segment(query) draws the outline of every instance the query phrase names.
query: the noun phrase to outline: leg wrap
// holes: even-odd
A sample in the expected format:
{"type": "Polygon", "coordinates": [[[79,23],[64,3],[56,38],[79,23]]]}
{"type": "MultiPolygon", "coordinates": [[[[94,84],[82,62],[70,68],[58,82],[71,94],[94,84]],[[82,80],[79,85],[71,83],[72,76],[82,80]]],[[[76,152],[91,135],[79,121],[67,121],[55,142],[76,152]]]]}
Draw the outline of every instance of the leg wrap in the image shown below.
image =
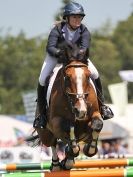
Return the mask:
{"type": "MultiPolygon", "coordinates": [[[[65,151],[66,155],[70,160],[72,158],[73,160],[73,158],[78,156],[79,155],[79,151],[75,154],[73,151],[72,147],[66,146],[65,151]]],[[[80,149],[80,148],[79,147],[79,149],[80,149]]]]}
{"type": "Polygon", "coordinates": [[[94,118],[92,121],[92,123],[91,127],[93,130],[94,131],[100,132],[103,127],[103,123],[102,119],[98,118],[94,118]]]}

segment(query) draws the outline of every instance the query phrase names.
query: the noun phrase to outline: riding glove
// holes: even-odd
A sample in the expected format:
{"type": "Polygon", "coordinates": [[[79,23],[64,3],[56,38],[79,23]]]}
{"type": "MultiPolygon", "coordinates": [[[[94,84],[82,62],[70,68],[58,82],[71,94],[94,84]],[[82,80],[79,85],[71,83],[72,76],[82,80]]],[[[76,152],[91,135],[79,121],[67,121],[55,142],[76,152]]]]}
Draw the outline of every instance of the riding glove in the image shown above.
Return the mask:
{"type": "Polygon", "coordinates": [[[56,54],[55,53],[56,57],[60,57],[64,56],[65,51],[62,49],[57,49],[56,54]]]}

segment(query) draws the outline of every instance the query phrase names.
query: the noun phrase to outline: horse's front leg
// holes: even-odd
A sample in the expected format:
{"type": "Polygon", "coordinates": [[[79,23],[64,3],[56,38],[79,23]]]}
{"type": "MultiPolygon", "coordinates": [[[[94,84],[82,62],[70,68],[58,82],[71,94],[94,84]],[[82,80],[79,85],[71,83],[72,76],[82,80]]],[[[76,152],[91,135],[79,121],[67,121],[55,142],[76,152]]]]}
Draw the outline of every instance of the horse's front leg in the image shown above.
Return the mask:
{"type": "Polygon", "coordinates": [[[77,144],[74,131],[74,127],[71,127],[70,130],[70,139],[65,149],[65,155],[66,155],[65,159],[61,162],[62,166],[63,169],[70,170],[73,166],[74,162],[74,158],[78,156],[79,154],[80,149],[78,144],[77,144]]]}
{"type": "Polygon", "coordinates": [[[98,139],[100,132],[102,129],[103,125],[103,121],[101,117],[96,117],[92,119],[91,125],[92,133],[91,137],[92,137],[89,143],[84,146],[83,151],[86,156],[90,157],[94,156],[97,152],[98,150],[97,145],[98,139]]]}
{"type": "Polygon", "coordinates": [[[70,130],[70,142],[69,147],[71,148],[73,156],[76,157],[80,154],[79,153],[80,149],[78,144],[77,144],[74,131],[74,127],[71,127],[70,130]]]}

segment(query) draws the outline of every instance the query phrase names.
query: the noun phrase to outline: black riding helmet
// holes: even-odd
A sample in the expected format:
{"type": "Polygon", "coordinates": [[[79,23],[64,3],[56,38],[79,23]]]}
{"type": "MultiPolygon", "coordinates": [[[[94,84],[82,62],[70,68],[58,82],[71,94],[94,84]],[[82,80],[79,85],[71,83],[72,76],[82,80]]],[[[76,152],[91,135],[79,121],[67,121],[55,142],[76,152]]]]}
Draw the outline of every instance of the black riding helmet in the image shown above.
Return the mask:
{"type": "Polygon", "coordinates": [[[63,18],[63,19],[67,19],[65,18],[71,15],[80,15],[84,17],[85,15],[84,10],[82,6],[83,5],[79,5],[81,4],[74,2],[72,2],[68,4],[64,7],[63,18]]]}

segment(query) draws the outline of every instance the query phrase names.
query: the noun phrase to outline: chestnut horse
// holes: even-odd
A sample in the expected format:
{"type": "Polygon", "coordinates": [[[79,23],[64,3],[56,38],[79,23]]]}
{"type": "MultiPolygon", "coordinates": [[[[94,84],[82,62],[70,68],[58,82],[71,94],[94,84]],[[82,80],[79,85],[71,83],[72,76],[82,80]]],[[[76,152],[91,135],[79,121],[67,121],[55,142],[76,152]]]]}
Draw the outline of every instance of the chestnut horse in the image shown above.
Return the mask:
{"type": "Polygon", "coordinates": [[[76,58],[76,49],[72,46],[68,46],[70,47],[66,47],[66,53],[68,64],[64,64],[62,68],[58,72],[52,87],[47,114],[47,119],[48,121],[46,129],[36,129],[40,142],[46,146],[51,147],[52,151],[52,159],[51,170],[54,171],[64,169],[70,170],[74,162],[74,158],[78,156],[80,151],[80,146],[77,144],[82,141],[85,145],[84,144],[83,152],[86,156],[91,157],[95,155],[98,152],[97,145],[99,134],[103,126],[103,121],[99,109],[97,97],[95,89],[93,83],[91,79],[91,74],[88,66],[76,58]],[[57,153],[57,148],[58,140],[60,140],[64,143],[65,149],[65,155],[66,155],[65,159],[60,162],[57,153]]]}
{"type": "Polygon", "coordinates": [[[97,143],[100,132],[103,126],[103,122],[99,109],[97,97],[94,86],[90,78],[91,74],[87,65],[80,61],[75,58],[71,57],[72,60],[70,61],[60,69],[57,75],[53,85],[49,102],[48,112],[47,116],[48,120],[47,127],[46,129],[41,129],[37,128],[36,130],[39,136],[41,142],[45,145],[52,148],[52,163],[51,167],[52,171],[60,170],[61,168],[66,169],[71,169],[72,165],[74,162],[74,158],[78,156],[80,151],[80,148],[78,144],[81,141],[85,143],[83,150],[84,154],[89,157],[94,156],[97,152],[97,143]],[[60,164],[56,148],[58,140],[60,140],[64,143],[65,147],[65,153],[66,157],[60,164]]]}

